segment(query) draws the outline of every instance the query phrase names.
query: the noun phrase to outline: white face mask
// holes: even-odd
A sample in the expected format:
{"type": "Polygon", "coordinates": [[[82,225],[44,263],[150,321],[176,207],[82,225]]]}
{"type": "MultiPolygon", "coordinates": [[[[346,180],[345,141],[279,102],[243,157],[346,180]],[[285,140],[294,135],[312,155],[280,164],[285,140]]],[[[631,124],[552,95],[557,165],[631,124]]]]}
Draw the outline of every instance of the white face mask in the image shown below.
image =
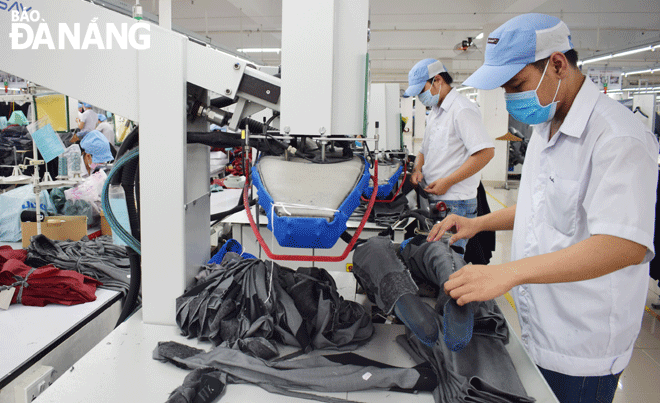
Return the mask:
{"type": "Polygon", "coordinates": [[[417,96],[422,104],[428,107],[431,107],[437,105],[439,101],[439,97],[440,93],[438,91],[438,94],[434,95],[431,94],[431,89],[433,86],[434,81],[435,83],[435,78],[434,78],[431,84],[431,88],[428,90],[421,93],[417,96]]]}

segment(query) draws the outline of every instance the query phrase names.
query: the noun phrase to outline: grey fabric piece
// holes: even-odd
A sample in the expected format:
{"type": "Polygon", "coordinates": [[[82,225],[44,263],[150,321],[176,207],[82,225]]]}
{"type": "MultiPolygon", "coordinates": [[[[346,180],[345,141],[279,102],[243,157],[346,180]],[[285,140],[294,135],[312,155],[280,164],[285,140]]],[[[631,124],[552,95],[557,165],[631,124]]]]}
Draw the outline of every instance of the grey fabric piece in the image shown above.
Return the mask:
{"type": "Polygon", "coordinates": [[[73,270],[97,280],[104,284],[100,288],[114,290],[126,294],[130,284],[130,263],[124,246],[114,245],[110,236],[102,236],[92,240],[70,241],[63,241],[51,240],[42,235],[32,236],[30,244],[27,249],[28,253],[26,262],[29,266],[38,267],[48,264],[52,264],[60,269],[73,270]]]}
{"type": "Polygon", "coordinates": [[[353,273],[367,293],[370,300],[376,303],[381,310],[388,314],[392,312],[395,304],[402,295],[410,294],[417,295],[418,289],[409,272],[398,257],[396,251],[396,247],[388,237],[378,236],[371,239],[355,248],[353,256],[353,273]]]}
{"type": "Polygon", "coordinates": [[[273,340],[305,350],[326,348],[353,349],[370,338],[373,333],[373,325],[364,307],[352,301],[345,301],[339,295],[333,279],[325,270],[316,268],[300,268],[297,272],[269,261],[265,262],[257,259],[245,259],[229,252],[220,265],[208,265],[209,272],[203,281],[176,299],[176,320],[184,335],[210,341],[214,344],[237,349],[267,359],[277,354],[277,348],[268,341],[273,340]]]}
{"type": "MultiPolygon", "coordinates": [[[[249,356],[239,351],[217,346],[212,351],[187,358],[171,358],[179,363],[191,369],[212,367],[226,373],[228,383],[245,383],[257,385],[271,392],[328,402],[339,402],[344,400],[293,391],[302,389],[320,392],[346,392],[379,389],[401,388],[407,390],[413,390],[418,383],[421,374],[414,368],[381,367],[337,363],[323,356],[307,357],[290,361],[270,362],[249,356]]],[[[158,347],[153,355],[158,359],[158,347]]]]}
{"type": "Polygon", "coordinates": [[[516,403],[528,403],[535,402],[534,398],[528,397],[502,341],[496,338],[484,336],[475,336],[465,349],[459,352],[451,352],[444,343],[437,343],[432,349],[424,345],[407,330],[405,335],[397,336],[397,342],[409,352],[415,361],[420,362],[427,361],[431,363],[438,373],[438,378],[442,380],[434,392],[435,402],[516,403]]]}

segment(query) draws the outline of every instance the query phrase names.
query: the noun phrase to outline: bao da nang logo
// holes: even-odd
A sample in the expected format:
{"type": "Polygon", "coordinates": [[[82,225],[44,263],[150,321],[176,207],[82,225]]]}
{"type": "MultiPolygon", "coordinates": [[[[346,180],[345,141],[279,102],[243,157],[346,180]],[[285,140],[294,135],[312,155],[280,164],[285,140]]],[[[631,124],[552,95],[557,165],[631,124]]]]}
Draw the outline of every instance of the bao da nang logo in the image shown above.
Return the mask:
{"type": "Polygon", "coordinates": [[[104,50],[133,48],[139,50],[149,49],[150,45],[150,25],[144,22],[114,24],[114,23],[99,24],[96,17],[86,24],[77,23],[69,24],[65,23],[49,24],[41,18],[40,14],[37,10],[32,9],[23,11],[11,10],[11,30],[9,34],[11,41],[11,48],[14,50],[47,48],[52,50],[57,49],[61,50],[68,49],[83,50],[93,48],[104,50]]]}

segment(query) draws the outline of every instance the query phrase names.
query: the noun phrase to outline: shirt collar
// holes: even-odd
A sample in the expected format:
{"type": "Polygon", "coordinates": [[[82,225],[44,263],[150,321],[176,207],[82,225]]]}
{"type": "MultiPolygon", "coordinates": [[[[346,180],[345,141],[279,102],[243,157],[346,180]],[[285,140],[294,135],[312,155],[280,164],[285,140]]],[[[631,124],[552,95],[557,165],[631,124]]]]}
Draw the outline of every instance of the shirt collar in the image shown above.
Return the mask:
{"type": "Polygon", "coordinates": [[[458,94],[458,93],[453,87],[442,102],[440,106],[443,110],[448,111],[458,94]]]}
{"type": "Polygon", "coordinates": [[[579,91],[572,104],[570,109],[559,130],[560,132],[573,137],[580,138],[586,127],[588,121],[594,108],[598,98],[600,96],[600,92],[594,83],[586,76],[579,91]]]}

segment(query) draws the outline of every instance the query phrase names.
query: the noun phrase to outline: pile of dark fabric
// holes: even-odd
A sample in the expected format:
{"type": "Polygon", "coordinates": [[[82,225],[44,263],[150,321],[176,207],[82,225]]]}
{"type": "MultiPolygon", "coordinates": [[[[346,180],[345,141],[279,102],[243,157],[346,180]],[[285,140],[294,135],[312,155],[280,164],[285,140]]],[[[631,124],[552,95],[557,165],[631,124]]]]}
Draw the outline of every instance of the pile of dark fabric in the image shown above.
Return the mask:
{"type": "Polygon", "coordinates": [[[114,245],[111,237],[107,236],[98,237],[92,240],[70,241],[63,241],[51,240],[43,235],[37,235],[32,237],[27,250],[26,264],[36,267],[51,264],[62,269],[72,270],[95,279],[103,283],[102,288],[113,290],[127,294],[130,281],[130,263],[124,246],[114,245]]]}
{"type": "Polygon", "coordinates": [[[268,359],[278,355],[273,340],[283,344],[298,347],[304,351],[327,348],[341,349],[354,348],[368,340],[373,335],[373,326],[364,307],[356,302],[344,300],[338,293],[333,277],[323,269],[311,267],[301,268],[295,271],[272,262],[255,259],[244,259],[235,253],[231,252],[226,254],[221,264],[208,266],[204,272],[210,273],[202,281],[176,300],[176,321],[185,336],[210,341],[214,344],[239,349],[256,356],[268,359]]]}
{"type": "Polygon", "coordinates": [[[15,288],[11,303],[18,303],[30,306],[44,306],[52,303],[66,305],[74,305],[87,302],[94,301],[96,289],[102,283],[79,273],[67,270],[61,270],[51,265],[33,268],[25,264],[26,254],[25,250],[14,250],[9,246],[0,246],[0,290],[15,288]]]}
{"type": "Polygon", "coordinates": [[[10,167],[22,162],[22,155],[17,155],[16,151],[32,150],[32,140],[27,130],[26,126],[9,126],[0,132],[0,165],[5,166],[0,168],[0,176],[10,176],[12,173],[12,168],[10,167]]]}

